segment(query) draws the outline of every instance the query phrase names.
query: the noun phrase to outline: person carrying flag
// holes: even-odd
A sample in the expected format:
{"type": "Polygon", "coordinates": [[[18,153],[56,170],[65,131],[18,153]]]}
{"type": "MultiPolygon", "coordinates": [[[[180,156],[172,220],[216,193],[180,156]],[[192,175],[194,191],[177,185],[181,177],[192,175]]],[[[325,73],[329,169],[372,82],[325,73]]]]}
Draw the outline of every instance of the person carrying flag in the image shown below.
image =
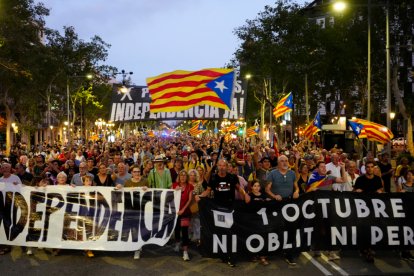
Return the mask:
{"type": "MultiPolygon", "coordinates": [[[[308,180],[306,188],[306,192],[309,192],[317,190],[321,190],[332,191],[334,184],[342,184],[345,182],[343,178],[346,174],[345,173],[345,164],[341,163],[340,165],[341,169],[341,177],[339,177],[328,174],[325,161],[322,161],[317,162],[315,171],[311,175],[308,180]]],[[[330,251],[329,253],[328,260],[331,261],[341,259],[335,251],[330,251]]],[[[315,257],[319,256],[322,254],[318,251],[314,252],[315,257]]]]}

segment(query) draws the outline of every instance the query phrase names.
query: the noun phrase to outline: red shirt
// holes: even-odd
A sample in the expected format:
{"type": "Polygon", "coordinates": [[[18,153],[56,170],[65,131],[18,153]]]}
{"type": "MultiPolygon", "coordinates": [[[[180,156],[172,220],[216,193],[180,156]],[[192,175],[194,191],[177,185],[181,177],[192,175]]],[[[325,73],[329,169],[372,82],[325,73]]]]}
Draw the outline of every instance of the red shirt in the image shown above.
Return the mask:
{"type": "MultiPolygon", "coordinates": [[[[194,189],[194,187],[193,185],[188,183],[185,188],[186,189],[181,190],[180,211],[182,209],[189,200],[190,198],[190,193],[192,193],[194,189]]],[[[191,214],[190,208],[187,207],[181,216],[190,216],[191,214]]],[[[174,182],[172,186],[172,189],[175,189],[180,186],[178,182],[174,182]]]]}

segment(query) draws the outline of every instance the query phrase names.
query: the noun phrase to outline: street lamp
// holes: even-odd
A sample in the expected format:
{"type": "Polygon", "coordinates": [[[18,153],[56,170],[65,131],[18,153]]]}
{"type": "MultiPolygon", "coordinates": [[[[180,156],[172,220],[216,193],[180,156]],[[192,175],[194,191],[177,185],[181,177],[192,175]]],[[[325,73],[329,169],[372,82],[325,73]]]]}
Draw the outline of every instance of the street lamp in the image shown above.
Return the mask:
{"type": "Polygon", "coordinates": [[[346,8],[347,6],[345,2],[341,1],[336,1],[333,5],[333,9],[338,12],[343,12],[346,8]]]}
{"type": "MultiPolygon", "coordinates": [[[[368,7],[368,13],[367,17],[368,25],[368,33],[367,52],[368,50],[367,57],[367,120],[370,121],[371,117],[371,0],[368,0],[367,9],[368,7]]],[[[337,12],[342,12],[346,9],[347,5],[347,3],[343,1],[335,1],[332,6],[333,10],[337,12]]]]}
{"type": "Polygon", "coordinates": [[[114,73],[118,75],[118,74],[122,75],[122,85],[125,85],[126,81],[127,74],[128,75],[132,75],[133,73],[132,71],[128,72],[127,72],[123,69],[122,68],[121,72],[117,73],[114,73]]]}

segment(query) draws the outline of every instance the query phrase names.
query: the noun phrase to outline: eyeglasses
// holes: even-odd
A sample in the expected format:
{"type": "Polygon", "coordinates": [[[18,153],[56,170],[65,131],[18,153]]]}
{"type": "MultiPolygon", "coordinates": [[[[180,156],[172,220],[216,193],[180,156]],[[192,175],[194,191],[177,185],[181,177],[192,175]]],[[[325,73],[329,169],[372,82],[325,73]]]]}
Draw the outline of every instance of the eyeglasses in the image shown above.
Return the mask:
{"type": "Polygon", "coordinates": [[[131,171],[134,173],[140,173],[140,171],[131,171]]]}

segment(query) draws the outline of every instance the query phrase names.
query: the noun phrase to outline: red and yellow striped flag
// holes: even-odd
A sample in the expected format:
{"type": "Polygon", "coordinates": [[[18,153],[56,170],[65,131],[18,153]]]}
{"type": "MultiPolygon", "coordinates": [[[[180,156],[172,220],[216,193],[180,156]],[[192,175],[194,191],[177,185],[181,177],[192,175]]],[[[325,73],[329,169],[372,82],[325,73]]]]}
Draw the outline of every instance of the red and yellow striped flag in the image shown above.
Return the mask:
{"type": "Polygon", "coordinates": [[[249,127],[246,131],[246,136],[248,137],[252,137],[259,134],[260,129],[258,125],[253,126],[249,127]]]}
{"type": "Polygon", "coordinates": [[[223,132],[228,133],[234,131],[238,129],[238,125],[237,127],[236,122],[232,122],[234,123],[231,123],[231,125],[223,129],[223,132]]]}
{"type": "Polygon", "coordinates": [[[232,101],[235,74],[233,69],[223,69],[214,68],[210,69],[203,69],[199,71],[185,71],[179,70],[159,75],[159,76],[147,78],[147,83],[151,97],[150,112],[174,112],[186,110],[194,106],[198,106],[204,104],[223,109],[230,110],[232,101]]]}
{"type": "Polygon", "coordinates": [[[196,120],[194,121],[193,122],[193,126],[189,129],[189,133],[191,136],[195,136],[201,134],[206,130],[205,126],[204,126],[207,121],[208,120],[196,120]]]}
{"type": "Polygon", "coordinates": [[[290,112],[293,108],[293,97],[291,91],[290,93],[280,99],[280,100],[276,106],[273,110],[273,115],[274,113],[275,118],[277,118],[288,112],[290,112]]]}
{"type": "Polygon", "coordinates": [[[361,119],[355,118],[356,119],[351,119],[350,121],[358,123],[362,125],[363,125],[363,127],[358,136],[358,138],[366,138],[371,141],[375,141],[380,143],[385,144],[391,141],[392,138],[394,137],[392,131],[386,127],[380,124],[379,124],[369,121],[361,119]]]}

